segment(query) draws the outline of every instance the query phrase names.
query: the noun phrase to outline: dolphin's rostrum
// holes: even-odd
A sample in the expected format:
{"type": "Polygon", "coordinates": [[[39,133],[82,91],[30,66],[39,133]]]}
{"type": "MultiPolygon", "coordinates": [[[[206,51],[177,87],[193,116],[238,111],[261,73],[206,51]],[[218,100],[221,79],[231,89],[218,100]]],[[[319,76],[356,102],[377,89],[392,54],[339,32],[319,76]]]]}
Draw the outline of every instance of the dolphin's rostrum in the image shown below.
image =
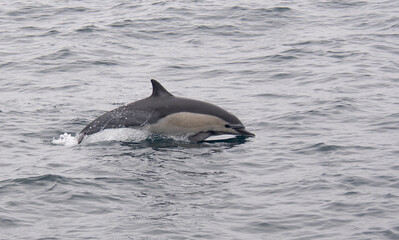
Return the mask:
{"type": "Polygon", "coordinates": [[[210,136],[214,135],[229,134],[245,136],[254,136],[254,134],[246,130],[244,126],[238,118],[225,110],[215,105],[205,102],[186,98],[176,97],[170,93],[157,81],[153,79],[151,81],[153,89],[152,95],[149,97],[112,110],[102,115],[86,126],[79,134],[78,142],[81,143],[85,136],[99,132],[105,129],[118,128],[130,128],[145,129],[153,133],[159,134],[188,136],[189,140],[195,142],[204,140],[210,136]]]}

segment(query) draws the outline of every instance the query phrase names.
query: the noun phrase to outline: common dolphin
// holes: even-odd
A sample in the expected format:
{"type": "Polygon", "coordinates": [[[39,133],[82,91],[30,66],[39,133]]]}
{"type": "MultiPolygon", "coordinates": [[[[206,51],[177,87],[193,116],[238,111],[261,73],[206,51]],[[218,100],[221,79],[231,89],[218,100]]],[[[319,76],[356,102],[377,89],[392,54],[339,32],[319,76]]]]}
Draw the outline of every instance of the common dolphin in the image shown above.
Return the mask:
{"type": "Polygon", "coordinates": [[[152,95],[149,97],[117,108],[102,115],[86,126],[79,134],[78,143],[81,143],[85,136],[99,132],[105,129],[118,128],[128,128],[145,129],[152,133],[170,135],[187,136],[189,140],[193,142],[202,141],[211,136],[215,135],[228,134],[246,136],[255,136],[254,134],[246,130],[243,124],[236,116],[217,106],[206,102],[180,97],[176,97],[170,93],[157,81],[153,79],[151,81],[153,89],[152,95]]]}

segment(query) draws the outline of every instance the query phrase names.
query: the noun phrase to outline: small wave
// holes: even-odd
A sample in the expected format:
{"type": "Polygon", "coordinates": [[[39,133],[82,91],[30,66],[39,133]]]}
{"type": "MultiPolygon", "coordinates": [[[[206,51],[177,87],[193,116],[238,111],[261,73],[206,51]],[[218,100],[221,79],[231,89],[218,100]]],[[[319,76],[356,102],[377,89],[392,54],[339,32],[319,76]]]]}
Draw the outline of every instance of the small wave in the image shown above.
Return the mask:
{"type": "Polygon", "coordinates": [[[105,59],[102,59],[98,60],[82,60],[70,61],[63,64],[54,65],[50,64],[42,64],[44,68],[38,71],[41,73],[67,72],[72,70],[75,71],[80,71],[89,68],[93,66],[100,66],[109,67],[114,66],[121,65],[121,63],[117,61],[105,59]]]}
{"type": "Polygon", "coordinates": [[[127,20],[119,21],[115,22],[109,25],[110,26],[116,28],[120,28],[133,26],[134,24],[135,23],[131,20],[129,19],[125,19],[127,20]]]}
{"type": "Polygon", "coordinates": [[[82,27],[76,30],[76,32],[87,33],[95,32],[96,31],[100,31],[100,28],[94,25],[89,25],[82,27]]]}
{"type": "Polygon", "coordinates": [[[63,176],[59,175],[49,174],[44,174],[46,175],[32,176],[33,177],[18,178],[10,180],[9,179],[10,182],[18,184],[31,185],[37,184],[38,185],[42,185],[42,183],[47,182],[60,182],[65,183],[69,181],[69,179],[63,176]]]}
{"type": "Polygon", "coordinates": [[[343,154],[347,154],[352,151],[357,150],[355,151],[360,151],[372,149],[372,147],[367,146],[353,145],[349,146],[337,145],[323,143],[319,143],[309,146],[305,147],[296,149],[293,150],[303,154],[312,154],[320,152],[325,153],[340,152],[343,154]]]}
{"type": "Polygon", "coordinates": [[[90,9],[83,7],[61,7],[63,8],[59,8],[57,12],[55,13],[56,15],[61,14],[79,14],[83,12],[87,12],[91,10],[90,9]]]}
{"type": "Polygon", "coordinates": [[[39,60],[52,60],[50,61],[61,59],[65,59],[69,57],[74,55],[75,53],[71,51],[71,50],[67,48],[63,48],[63,49],[58,50],[55,52],[38,57],[36,58],[39,60]]]}

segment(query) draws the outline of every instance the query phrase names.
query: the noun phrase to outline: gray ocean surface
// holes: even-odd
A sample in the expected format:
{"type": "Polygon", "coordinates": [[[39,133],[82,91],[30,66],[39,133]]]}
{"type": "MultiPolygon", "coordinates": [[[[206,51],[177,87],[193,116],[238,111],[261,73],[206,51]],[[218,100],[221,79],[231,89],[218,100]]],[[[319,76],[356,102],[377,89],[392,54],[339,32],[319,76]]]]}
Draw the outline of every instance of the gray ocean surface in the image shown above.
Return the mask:
{"type": "Polygon", "coordinates": [[[250,1],[199,0],[195,1],[59,1],[39,0],[35,1],[1,1],[0,6],[0,239],[399,239],[399,5],[397,0],[250,1]],[[233,138],[193,144],[186,141],[152,138],[132,132],[128,138],[102,135],[101,139],[79,145],[73,143],[74,135],[102,113],[151,95],[150,78],[158,79],[172,94],[211,102],[238,116],[255,138],[233,138]]]}

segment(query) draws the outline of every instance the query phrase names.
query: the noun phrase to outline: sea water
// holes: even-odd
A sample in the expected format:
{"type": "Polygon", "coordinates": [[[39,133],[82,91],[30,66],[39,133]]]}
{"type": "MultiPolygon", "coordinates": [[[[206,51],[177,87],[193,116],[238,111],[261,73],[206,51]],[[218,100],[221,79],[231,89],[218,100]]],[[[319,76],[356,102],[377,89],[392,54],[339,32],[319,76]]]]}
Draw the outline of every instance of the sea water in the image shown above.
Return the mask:
{"type": "Polygon", "coordinates": [[[399,239],[399,5],[395,0],[379,1],[211,1],[53,1],[40,0],[36,1],[2,1],[0,8],[0,239],[399,239]],[[77,144],[75,136],[90,122],[105,112],[149,96],[152,78],[157,79],[174,95],[206,101],[218,105],[239,117],[248,130],[256,134],[256,138],[234,138],[193,143],[180,139],[158,138],[141,131],[104,132],[82,144],[77,144]]]}

